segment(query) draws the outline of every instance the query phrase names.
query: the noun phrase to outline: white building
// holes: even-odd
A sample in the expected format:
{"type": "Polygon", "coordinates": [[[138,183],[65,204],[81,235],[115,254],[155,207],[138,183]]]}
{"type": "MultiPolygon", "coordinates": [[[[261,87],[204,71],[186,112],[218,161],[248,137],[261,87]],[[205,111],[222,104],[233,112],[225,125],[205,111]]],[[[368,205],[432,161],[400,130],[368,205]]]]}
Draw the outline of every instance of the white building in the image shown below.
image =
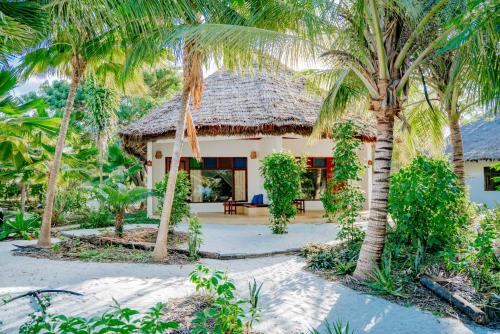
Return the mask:
{"type": "MultiPolygon", "coordinates": [[[[466,125],[462,127],[462,137],[464,150],[465,168],[465,176],[471,201],[484,204],[491,208],[500,205],[500,192],[497,187],[500,186],[500,182],[494,182],[493,177],[500,177],[500,172],[491,168],[492,164],[500,162],[500,116],[493,119],[483,119],[466,125]]],[[[448,151],[452,150],[448,147],[448,151]]]]}
{"type": "MultiPolygon", "coordinates": [[[[256,74],[238,74],[226,71],[219,71],[206,78],[201,109],[197,111],[191,108],[203,158],[202,164],[193,159],[189,144],[184,143],[180,168],[188,172],[191,183],[191,206],[193,212],[223,212],[223,201],[251,202],[254,195],[265,194],[262,177],[259,171],[261,159],[274,151],[289,150],[297,157],[304,156],[308,157],[308,171],[303,183],[305,210],[323,210],[319,196],[333,172],[333,161],[332,157],[333,143],[331,139],[321,139],[313,144],[307,143],[322,104],[322,98],[305,93],[305,80],[294,77],[293,72],[284,69],[278,72],[260,72],[256,74]]],[[[169,168],[177,117],[180,106],[180,95],[168,102],[120,132],[125,149],[143,160],[147,166],[147,187],[151,188],[164,177],[169,168]]],[[[371,166],[375,137],[373,128],[356,119],[359,126],[358,136],[364,141],[359,153],[360,160],[367,166],[360,185],[366,194],[368,208],[372,175],[371,166]]],[[[148,203],[148,215],[152,215],[158,210],[155,198],[149,198],[148,203]]]]}

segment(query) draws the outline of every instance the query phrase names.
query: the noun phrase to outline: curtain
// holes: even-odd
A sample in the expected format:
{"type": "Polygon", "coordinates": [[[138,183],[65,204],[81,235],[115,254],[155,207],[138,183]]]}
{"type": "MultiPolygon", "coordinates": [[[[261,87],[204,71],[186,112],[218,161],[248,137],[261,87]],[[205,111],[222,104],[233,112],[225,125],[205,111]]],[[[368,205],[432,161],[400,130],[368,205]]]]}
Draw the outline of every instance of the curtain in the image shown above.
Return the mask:
{"type": "Polygon", "coordinates": [[[246,171],[244,170],[235,170],[234,173],[234,200],[238,201],[242,201],[246,199],[245,197],[246,193],[246,171]]]}

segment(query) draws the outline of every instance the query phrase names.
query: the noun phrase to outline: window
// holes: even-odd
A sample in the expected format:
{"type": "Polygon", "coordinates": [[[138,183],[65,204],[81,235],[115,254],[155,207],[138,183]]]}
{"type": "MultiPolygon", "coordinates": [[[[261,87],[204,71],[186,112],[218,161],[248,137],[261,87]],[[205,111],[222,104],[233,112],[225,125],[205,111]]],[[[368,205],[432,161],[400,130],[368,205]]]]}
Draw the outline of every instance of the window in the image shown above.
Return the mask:
{"type": "MultiPolygon", "coordinates": [[[[181,158],[186,161],[185,166],[189,166],[188,170],[191,186],[191,202],[197,203],[206,202],[222,202],[231,199],[238,201],[247,201],[247,158],[238,157],[236,158],[216,158],[208,157],[198,161],[193,158],[181,158]]],[[[166,158],[167,166],[171,158],[166,158]]]]}
{"type": "Polygon", "coordinates": [[[327,179],[326,176],[326,168],[308,168],[302,179],[302,183],[301,183],[303,199],[316,200],[320,199],[320,195],[326,188],[327,179]]]}
{"type": "Polygon", "coordinates": [[[485,191],[499,191],[500,183],[500,171],[494,169],[490,167],[484,167],[484,173],[485,191]]]}
{"type": "Polygon", "coordinates": [[[331,177],[332,163],[332,158],[319,158],[315,157],[313,158],[307,158],[307,171],[303,174],[301,182],[302,198],[306,200],[319,200],[322,192],[326,190],[327,180],[331,177]]]}

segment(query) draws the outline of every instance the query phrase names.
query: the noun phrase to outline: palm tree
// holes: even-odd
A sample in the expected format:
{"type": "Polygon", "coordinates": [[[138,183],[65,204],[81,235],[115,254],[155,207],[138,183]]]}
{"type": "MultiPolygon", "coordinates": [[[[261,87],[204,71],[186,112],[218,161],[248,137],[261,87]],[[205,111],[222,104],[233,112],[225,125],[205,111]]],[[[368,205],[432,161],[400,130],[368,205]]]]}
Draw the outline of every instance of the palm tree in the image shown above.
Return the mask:
{"type": "Polygon", "coordinates": [[[6,68],[10,67],[9,60],[15,60],[15,54],[21,52],[24,48],[32,46],[38,42],[42,36],[42,31],[44,30],[45,20],[44,12],[40,1],[2,1],[0,4],[0,67],[6,68]]]}
{"type": "Polygon", "coordinates": [[[127,207],[143,200],[148,193],[147,189],[141,187],[137,187],[129,189],[124,184],[118,183],[113,184],[109,183],[110,184],[105,184],[94,190],[97,198],[108,204],[111,208],[115,215],[115,233],[121,238],[123,234],[123,220],[127,207]]]}
{"type": "Polygon", "coordinates": [[[52,1],[47,8],[48,24],[51,29],[47,34],[44,41],[40,47],[24,56],[21,67],[26,75],[41,73],[54,72],[61,76],[70,76],[70,88],[65,107],[54,156],[50,169],[40,236],[37,244],[40,248],[50,246],[50,233],[52,212],[57,183],[57,177],[77,88],[87,72],[103,76],[111,72],[119,82],[124,82],[124,77],[118,78],[117,71],[117,64],[113,62],[115,53],[120,51],[118,40],[119,35],[112,29],[115,18],[104,3],[96,2],[84,3],[80,2],[52,1]]]}
{"type": "Polygon", "coordinates": [[[330,76],[335,79],[320,114],[319,124],[327,124],[326,120],[334,118],[347,110],[349,106],[360,100],[367,99],[369,110],[375,115],[377,136],[374,164],[374,175],[371,206],[368,228],[354,275],[361,279],[368,279],[380,261],[385,242],[387,218],[387,203],[394,139],[393,135],[395,118],[400,117],[406,103],[410,77],[421,64],[425,60],[439,48],[448,31],[441,29],[434,29],[434,34],[427,31],[430,22],[445,6],[447,0],[442,0],[432,5],[418,8],[410,7],[405,3],[371,0],[358,0],[351,2],[341,2],[337,5],[332,5],[336,40],[330,50],[324,53],[324,57],[329,57],[331,68],[330,76]]]}
{"type": "MultiPolygon", "coordinates": [[[[171,10],[172,4],[152,2],[146,5],[145,16],[150,24],[145,31],[139,28],[140,34],[133,39],[135,45],[130,57],[132,65],[139,58],[150,57],[166,46],[182,50],[183,80],[183,88],[181,94],[181,107],[178,118],[168,182],[162,208],[159,230],[152,258],[157,261],[162,261],[166,258],[168,250],[167,239],[172,204],[184,133],[187,133],[193,154],[197,158],[201,157],[194,124],[189,109],[189,102],[191,98],[196,109],[200,106],[203,87],[203,64],[211,60],[219,62],[221,57],[226,67],[235,67],[239,64],[252,68],[256,59],[254,39],[243,38],[238,41],[238,49],[225,44],[227,37],[226,31],[236,30],[238,35],[255,32],[263,33],[265,38],[280,40],[281,35],[269,30],[264,32],[264,28],[282,31],[299,27],[296,19],[298,10],[303,16],[308,14],[307,8],[301,8],[277,1],[271,1],[265,6],[259,1],[248,1],[243,5],[226,3],[218,1],[206,1],[202,3],[197,2],[190,4],[189,9],[181,11],[171,10]],[[172,15],[172,20],[162,20],[160,27],[156,21],[151,23],[150,17],[157,17],[159,13],[172,15]],[[279,16],[286,10],[288,15],[283,17],[279,16]]],[[[269,55],[260,55],[260,59],[269,55]]]]}
{"type": "Polygon", "coordinates": [[[103,167],[107,151],[108,144],[116,128],[117,120],[116,113],[119,105],[118,94],[112,89],[99,84],[92,75],[86,81],[84,85],[84,102],[88,116],[87,121],[91,134],[93,135],[99,152],[99,178],[101,185],[103,180],[103,167]]]}

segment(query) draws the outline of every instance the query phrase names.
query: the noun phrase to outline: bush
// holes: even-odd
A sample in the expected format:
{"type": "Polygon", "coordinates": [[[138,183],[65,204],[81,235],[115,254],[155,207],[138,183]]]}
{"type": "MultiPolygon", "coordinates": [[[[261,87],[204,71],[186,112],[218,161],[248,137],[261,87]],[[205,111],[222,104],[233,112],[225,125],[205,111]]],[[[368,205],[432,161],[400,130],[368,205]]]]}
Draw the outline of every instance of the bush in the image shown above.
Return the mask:
{"type": "MultiPolygon", "coordinates": [[[[177,179],[175,187],[174,196],[172,206],[169,226],[169,230],[172,231],[176,225],[180,223],[185,216],[189,216],[190,212],[190,207],[188,201],[190,193],[190,182],[187,174],[184,170],[179,170],[177,175],[177,179]]],[[[155,188],[154,195],[158,198],[160,211],[162,209],[165,193],[168,181],[168,173],[163,180],[155,184],[155,188]]]]}
{"type": "Polygon", "coordinates": [[[270,202],[269,210],[271,215],[270,220],[272,232],[278,234],[282,234],[287,232],[287,226],[289,222],[296,214],[297,210],[292,201],[300,195],[300,188],[301,176],[305,170],[305,163],[304,159],[296,159],[291,152],[276,152],[266,156],[262,161],[261,173],[264,178],[264,187],[268,195],[270,202]]]}
{"type": "Polygon", "coordinates": [[[329,245],[308,245],[302,250],[302,254],[306,259],[308,268],[315,270],[330,270],[339,275],[351,274],[355,268],[361,246],[361,242],[349,242],[351,243],[346,243],[333,247],[329,245]]]}
{"type": "Polygon", "coordinates": [[[95,210],[90,210],[87,214],[85,221],[80,224],[80,228],[102,228],[112,226],[114,225],[113,214],[108,210],[104,208],[102,208],[95,210]]]}
{"type": "Polygon", "coordinates": [[[198,217],[195,216],[190,218],[189,222],[188,231],[188,236],[189,238],[188,243],[188,247],[189,257],[194,260],[199,259],[199,250],[202,243],[202,233],[201,231],[202,227],[199,221],[198,217]]]}
{"type": "Polygon", "coordinates": [[[258,286],[255,281],[253,285],[249,284],[250,299],[240,299],[236,298],[234,282],[230,280],[225,272],[216,270],[211,272],[207,267],[199,264],[190,275],[191,282],[195,284],[196,291],[203,291],[210,299],[210,307],[201,312],[196,313],[195,318],[192,322],[197,325],[191,333],[244,333],[242,332],[250,333],[254,321],[258,319],[260,311],[258,307],[259,294],[262,284],[258,286]],[[212,325],[213,323],[213,331],[207,331],[212,325]]]}
{"type": "Polygon", "coordinates": [[[500,285],[500,263],[497,253],[495,253],[495,242],[500,239],[500,207],[495,210],[486,210],[481,213],[482,217],[478,227],[473,229],[473,233],[469,236],[469,240],[463,248],[457,250],[451,249],[446,253],[446,263],[449,269],[456,270],[460,272],[468,272],[473,284],[476,289],[481,292],[496,291],[500,285]]]}
{"type": "Polygon", "coordinates": [[[458,179],[447,162],[440,160],[434,160],[419,155],[411,164],[394,174],[391,178],[389,195],[388,210],[396,224],[394,234],[399,242],[416,245],[419,243],[426,249],[440,250],[458,243],[460,231],[468,222],[469,218],[464,190],[460,185],[458,179]]]}
{"type": "Polygon", "coordinates": [[[72,215],[77,215],[84,214],[87,207],[87,202],[89,198],[89,193],[81,188],[80,186],[69,185],[58,189],[55,197],[53,215],[52,220],[55,225],[65,224],[67,219],[72,215]]]}
{"type": "Polygon", "coordinates": [[[363,239],[364,235],[360,228],[354,225],[359,211],[363,208],[364,198],[361,189],[352,183],[360,180],[360,174],[362,170],[362,166],[357,156],[357,151],[361,145],[361,141],[355,137],[355,128],[352,122],[349,122],[338,124],[334,133],[334,138],[336,143],[333,155],[335,159],[335,164],[333,177],[329,180],[326,191],[322,194],[321,199],[326,212],[326,216],[330,222],[337,222],[341,227],[337,238],[341,240],[354,241],[359,241],[363,239]]]}
{"type": "Polygon", "coordinates": [[[7,219],[4,223],[0,228],[0,240],[11,238],[15,239],[20,238],[27,240],[30,240],[37,237],[38,235],[40,224],[40,217],[35,216],[28,218],[24,217],[22,213],[18,212],[14,219],[7,219]]]}
{"type": "MultiPolygon", "coordinates": [[[[112,312],[107,312],[99,316],[88,318],[75,316],[53,315],[44,313],[31,315],[31,320],[19,328],[19,333],[33,334],[38,333],[138,333],[146,333],[150,334],[159,333],[164,333],[169,329],[175,329],[179,327],[177,323],[162,320],[164,304],[159,303],[148,312],[141,316],[139,311],[128,308],[122,308],[117,304],[112,312]]],[[[47,308],[46,304],[43,311],[47,308]]]]}

